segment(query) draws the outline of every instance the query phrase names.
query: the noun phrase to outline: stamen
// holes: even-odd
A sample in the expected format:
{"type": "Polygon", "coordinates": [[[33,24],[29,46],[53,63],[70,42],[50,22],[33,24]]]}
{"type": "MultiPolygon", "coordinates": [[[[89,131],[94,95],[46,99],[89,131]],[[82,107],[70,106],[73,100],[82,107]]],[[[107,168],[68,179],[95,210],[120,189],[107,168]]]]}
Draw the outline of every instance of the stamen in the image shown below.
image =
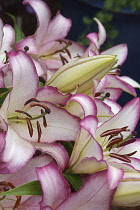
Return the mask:
{"type": "Polygon", "coordinates": [[[125,162],[131,163],[131,160],[129,159],[124,155],[119,155],[114,153],[110,153],[109,155],[110,157],[118,159],[125,162]]]}
{"type": "Polygon", "coordinates": [[[33,135],[33,129],[30,119],[28,117],[26,118],[25,119],[27,123],[28,128],[30,136],[31,138],[33,135]]]}
{"type": "Polygon", "coordinates": [[[39,102],[36,98],[32,98],[28,100],[27,100],[24,105],[25,106],[31,102],[34,102],[32,101],[37,102],[39,103],[40,101],[39,102]]]}
{"type": "Polygon", "coordinates": [[[15,112],[22,113],[26,115],[31,118],[32,118],[32,116],[26,112],[19,110],[15,110],[15,112]]]}
{"type": "Polygon", "coordinates": [[[29,46],[25,46],[24,49],[25,53],[26,52],[29,50],[29,46]]]}
{"type": "Polygon", "coordinates": [[[131,138],[133,139],[130,139],[118,145],[117,148],[120,147],[125,146],[129,144],[133,143],[137,140],[135,138],[131,138]]]}
{"type": "Polygon", "coordinates": [[[49,114],[51,113],[51,111],[46,105],[38,103],[34,103],[30,104],[30,107],[40,106],[40,107],[44,108],[46,113],[49,114]]]}
{"type": "Polygon", "coordinates": [[[71,55],[70,51],[67,49],[65,49],[66,53],[68,54],[69,58],[72,58],[71,55]]]}
{"type": "Polygon", "coordinates": [[[114,145],[122,141],[123,139],[121,136],[120,138],[116,138],[111,140],[107,145],[106,148],[112,147],[114,145]]]}
{"type": "Polygon", "coordinates": [[[127,126],[125,126],[125,127],[113,129],[108,130],[102,133],[100,136],[103,137],[110,135],[114,135],[115,133],[115,135],[121,133],[123,131],[130,131],[126,129],[129,127],[127,126]]]}
{"type": "MultiPolygon", "coordinates": [[[[43,116],[43,123],[44,127],[47,127],[47,124],[45,116],[43,116]]],[[[41,108],[41,114],[45,113],[44,112],[41,108]]]]}
{"type": "Polygon", "coordinates": [[[68,63],[68,61],[65,57],[60,54],[58,55],[60,55],[60,59],[61,59],[63,65],[66,65],[64,64],[68,63]]]}
{"type": "Polygon", "coordinates": [[[100,96],[103,92],[96,92],[94,96],[96,97],[100,96]]]}
{"type": "Polygon", "coordinates": [[[10,187],[9,189],[9,186],[4,186],[3,189],[5,191],[9,191],[10,187]]]}
{"type": "Polygon", "coordinates": [[[106,100],[105,99],[110,97],[110,93],[108,92],[105,94],[106,95],[99,99],[102,101],[106,100]]]}
{"type": "Polygon", "coordinates": [[[16,196],[17,200],[13,208],[13,210],[17,209],[20,204],[21,198],[21,196],[16,196]]]}
{"type": "Polygon", "coordinates": [[[36,122],[37,126],[38,136],[38,142],[40,142],[40,140],[42,133],[41,127],[39,121],[36,122]]]}
{"type": "Polygon", "coordinates": [[[8,52],[6,50],[4,51],[6,55],[6,60],[5,58],[4,64],[7,64],[8,63],[9,55],[8,57],[8,52]]]}
{"type": "Polygon", "coordinates": [[[130,156],[134,155],[137,151],[132,152],[124,155],[126,156],[130,156]]]}

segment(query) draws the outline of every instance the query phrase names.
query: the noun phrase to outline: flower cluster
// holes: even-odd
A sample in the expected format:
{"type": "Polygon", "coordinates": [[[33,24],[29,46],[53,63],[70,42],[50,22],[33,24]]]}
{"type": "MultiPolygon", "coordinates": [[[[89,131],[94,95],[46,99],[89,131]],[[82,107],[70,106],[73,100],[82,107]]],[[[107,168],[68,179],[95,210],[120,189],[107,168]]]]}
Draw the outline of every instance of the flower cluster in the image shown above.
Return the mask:
{"type": "Polygon", "coordinates": [[[33,8],[36,14],[38,22],[37,29],[34,35],[24,38],[16,43],[15,40],[16,33],[10,25],[4,25],[0,18],[0,134],[0,206],[2,210],[6,209],[63,210],[68,209],[93,210],[91,209],[105,210],[110,209],[110,205],[131,206],[140,205],[140,139],[136,138],[136,133],[135,128],[138,122],[140,114],[140,100],[136,95],[135,88],[140,88],[139,84],[131,78],[124,76],[119,76],[120,72],[120,68],[127,56],[127,48],[126,44],[120,44],[102,52],[100,51],[100,47],[104,42],[106,38],[106,32],[103,26],[99,20],[95,18],[100,33],[91,33],[86,36],[90,40],[90,44],[87,48],[73,41],[65,39],[71,27],[71,20],[64,17],[58,12],[51,20],[51,12],[47,5],[41,0],[24,0],[23,5],[28,4],[33,8]],[[132,94],[135,98],[130,101],[122,108],[117,102],[123,91],[132,94]]]}

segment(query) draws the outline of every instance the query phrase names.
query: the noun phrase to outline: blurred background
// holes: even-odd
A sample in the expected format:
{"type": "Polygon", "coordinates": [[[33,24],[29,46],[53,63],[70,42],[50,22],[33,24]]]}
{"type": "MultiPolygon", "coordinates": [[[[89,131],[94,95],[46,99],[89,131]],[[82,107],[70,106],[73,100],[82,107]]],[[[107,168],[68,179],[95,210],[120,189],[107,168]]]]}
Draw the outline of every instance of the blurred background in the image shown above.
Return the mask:
{"type": "MultiPolygon", "coordinates": [[[[61,14],[68,18],[72,19],[72,26],[67,38],[80,43],[88,46],[88,40],[84,37],[90,32],[98,32],[97,24],[93,20],[94,17],[98,17],[105,27],[107,32],[107,39],[105,43],[102,47],[102,51],[114,45],[125,43],[128,45],[128,55],[127,59],[121,68],[121,75],[126,75],[130,77],[140,83],[140,24],[140,0],[103,0],[44,0],[50,8],[52,13],[52,18],[59,9],[61,14]]],[[[34,34],[37,24],[35,15],[33,10],[28,6],[22,6],[22,0],[0,0],[0,11],[1,17],[4,23],[13,25],[13,21],[11,19],[6,13],[10,13],[16,16],[17,22],[19,26],[26,36],[34,34]]],[[[134,97],[124,92],[118,102],[123,106],[126,103],[134,97]]],[[[136,90],[139,97],[140,95],[140,90],[136,90]]],[[[140,124],[137,128],[140,135],[140,124]]]]}

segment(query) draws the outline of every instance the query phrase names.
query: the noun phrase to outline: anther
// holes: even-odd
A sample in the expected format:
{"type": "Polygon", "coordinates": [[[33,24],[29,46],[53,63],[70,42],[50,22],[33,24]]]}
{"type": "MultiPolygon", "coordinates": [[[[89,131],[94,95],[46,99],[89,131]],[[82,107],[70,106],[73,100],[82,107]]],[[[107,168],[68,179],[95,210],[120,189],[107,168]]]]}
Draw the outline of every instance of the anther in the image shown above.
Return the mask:
{"type": "Polygon", "coordinates": [[[31,138],[33,135],[33,129],[30,119],[28,117],[26,118],[25,119],[27,123],[28,128],[30,136],[31,138]]]}
{"type": "Polygon", "coordinates": [[[44,108],[46,113],[49,114],[51,113],[51,111],[46,105],[39,103],[34,103],[30,104],[30,107],[33,107],[38,106],[44,108]]]}
{"type": "Polygon", "coordinates": [[[108,98],[110,97],[110,93],[108,92],[104,95],[108,98]]]}
{"type": "Polygon", "coordinates": [[[60,59],[61,59],[63,65],[66,65],[64,64],[68,63],[68,61],[65,57],[60,54],[58,55],[60,55],[60,59]]]}
{"type": "Polygon", "coordinates": [[[25,45],[24,50],[26,53],[29,49],[29,47],[27,46],[26,47],[25,45]]]}
{"type": "Polygon", "coordinates": [[[104,92],[96,92],[94,96],[95,97],[101,96],[100,95],[104,92]]]}
{"type": "Polygon", "coordinates": [[[110,157],[118,159],[124,162],[126,162],[131,163],[131,160],[129,158],[124,155],[114,154],[116,153],[110,153],[109,155],[110,157]]]}
{"type": "Polygon", "coordinates": [[[118,145],[117,147],[122,147],[135,142],[136,140],[137,139],[134,138],[130,139],[118,145]]]}
{"type": "MultiPolygon", "coordinates": [[[[43,117],[43,123],[44,127],[47,127],[46,117],[44,115],[43,117]]],[[[41,114],[45,113],[44,112],[41,108],[41,114]]]]}
{"type": "Polygon", "coordinates": [[[26,112],[19,110],[15,110],[15,112],[22,113],[26,115],[31,118],[32,118],[32,116],[26,112]]]}
{"type": "Polygon", "coordinates": [[[114,145],[122,141],[123,139],[121,136],[120,138],[116,138],[111,140],[107,145],[106,148],[112,147],[114,145]]]}
{"type": "Polygon", "coordinates": [[[108,130],[102,133],[100,136],[103,137],[110,135],[114,135],[115,134],[116,135],[122,132],[123,131],[130,131],[126,129],[129,127],[127,126],[125,126],[125,127],[113,129],[108,130]]]}
{"type": "Polygon", "coordinates": [[[9,55],[8,57],[8,52],[6,50],[4,51],[6,55],[6,60],[5,58],[4,64],[7,64],[8,63],[9,55]]]}
{"type": "Polygon", "coordinates": [[[10,187],[9,189],[9,186],[4,186],[3,189],[5,191],[9,191],[10,187]]]}
{"type": "Polygon", "coordinates": [[[38,134],[38,142],[40,142],[40,140],[42,133],[41,127],[39,121],[36,122],[38,134]]]}
{"type": "Polygon", "coordinates": [[[39,104],[40,100],[39,102],[36,98],[32,98],[28,100],[27,100],[24,105],[25,106],[31,102],[38,102],[39,104]]]}

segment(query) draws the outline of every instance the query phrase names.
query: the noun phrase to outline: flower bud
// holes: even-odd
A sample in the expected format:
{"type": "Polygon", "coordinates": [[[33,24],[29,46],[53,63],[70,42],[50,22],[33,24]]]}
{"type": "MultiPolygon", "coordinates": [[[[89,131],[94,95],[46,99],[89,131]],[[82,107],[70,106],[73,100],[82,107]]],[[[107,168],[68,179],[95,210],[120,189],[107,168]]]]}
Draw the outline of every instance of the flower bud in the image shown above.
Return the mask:
{"type": "Polygon", "coordinates": [[[75,90],[75,89],[79,87],[93,78],[101,80],[99,79],[101,79],[108,73],[117,61],[116,56],[112,55],[97,55],[99,56],[95,56],[83,58],[78,59],[68,63],[61,67],[51,78],[46,85],[51,86],[57,87],[61,92],[71,92],[75,90]]]}

